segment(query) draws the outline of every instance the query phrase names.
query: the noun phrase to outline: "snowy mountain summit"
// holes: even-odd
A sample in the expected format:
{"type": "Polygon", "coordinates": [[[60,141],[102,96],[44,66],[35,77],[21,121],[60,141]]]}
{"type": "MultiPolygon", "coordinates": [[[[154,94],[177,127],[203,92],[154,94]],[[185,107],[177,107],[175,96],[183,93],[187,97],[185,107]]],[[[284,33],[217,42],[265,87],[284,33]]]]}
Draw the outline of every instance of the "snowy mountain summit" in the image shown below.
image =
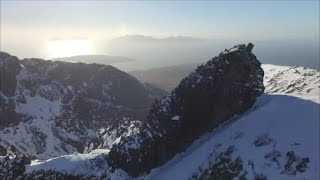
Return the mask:
{"type": "MultiPolygon", "coordinates": [[[[109,124],[98,133],[95,141],[89,143],[85,154],[75,153],[44,160],[31,160],[22,155],[0,157],[0,179],[71,179],[149,179],[153,180],[174,179],[180,180],[197,179],[306,179],[316,180],[320,178],[320,142],[319,135],[320,71],[313,69],[272,65],[261,65],[252,52],[253,44],[236,46],[221,53],[188,75],[170,94],[154,101],[146,119],[122,120],[115,127],[109,124]]],[[[9,90],[3,90],[0,97],[7,97],[3,92],[13,92],[9,90]]],[[[7,76],[9,82],[14,76],[7,76]]],[[[22,130],[16,129],[17,134],[22,130]]]]}

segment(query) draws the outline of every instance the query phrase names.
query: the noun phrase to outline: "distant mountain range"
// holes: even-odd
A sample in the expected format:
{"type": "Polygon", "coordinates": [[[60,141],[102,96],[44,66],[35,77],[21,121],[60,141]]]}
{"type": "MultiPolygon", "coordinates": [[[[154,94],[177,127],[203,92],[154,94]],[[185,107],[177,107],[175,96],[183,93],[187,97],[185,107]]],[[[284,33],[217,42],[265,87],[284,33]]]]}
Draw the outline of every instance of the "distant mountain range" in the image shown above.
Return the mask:
{"type": "Polygon", "coordinates": [[[134,42],[138,43],[149,42],[171,42],[169,43],[176,42],[193,42],[202,41],[205,39],[196,38],[188,36],[172,36],[161,38],[156,38],[151,36],[141,35],[124,35],[126,36],[121,36],[114,39],[111,41],[117,42],[115,41],[124,42],[134,42]]]}

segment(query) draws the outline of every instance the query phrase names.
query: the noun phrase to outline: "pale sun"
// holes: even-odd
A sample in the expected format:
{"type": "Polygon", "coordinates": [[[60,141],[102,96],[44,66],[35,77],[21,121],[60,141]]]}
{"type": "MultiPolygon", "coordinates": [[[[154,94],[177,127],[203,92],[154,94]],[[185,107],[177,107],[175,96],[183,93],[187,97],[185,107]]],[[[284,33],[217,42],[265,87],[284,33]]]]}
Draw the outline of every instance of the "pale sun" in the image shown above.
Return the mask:
{"type": "Polygon", "coordinates": [[[86,40],[52,40],[48,42],[49,58],[51,59],[63,57],[67,57],[79,55],[88,55],[93,53],[92,50],[92,44],[90,41],[86,40]]]}

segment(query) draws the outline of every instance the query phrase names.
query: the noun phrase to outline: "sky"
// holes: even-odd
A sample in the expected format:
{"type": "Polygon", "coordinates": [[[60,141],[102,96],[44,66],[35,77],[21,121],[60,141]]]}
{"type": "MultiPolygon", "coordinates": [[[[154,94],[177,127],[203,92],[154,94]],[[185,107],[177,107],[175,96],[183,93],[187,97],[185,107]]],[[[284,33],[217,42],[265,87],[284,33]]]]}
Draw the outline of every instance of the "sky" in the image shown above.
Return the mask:
{"type": "MultiPolygon", "coordinates": [[[[277,1],[273,0],[269,1],[161,1],[122,1],[118,2],[110,1],[55,1],[1,1],[1,51],[7,51],[21,57],[33,57],[50,58],[50,43],[57,41],[81,40],[86,43],[90,43],[91,53],[105,53],[97,52],[93,46],[98,46],[99,42],[112,39],[120,36],[136,34],[161,38],[169,36],[189,36],[197,38],[211,39],[262,40],[271,41],[275,39],[288,40],[297,39],[305,41],[319,41],[319,1],[315,0],[305,1],[277,1]]],[[[53,51],[62,51],[57,47],[53,51]]],[[[68,54],[67,51],[60,54],[68,54]]],[[[77,52],[73,48],[72,52],[77,52]]]]}

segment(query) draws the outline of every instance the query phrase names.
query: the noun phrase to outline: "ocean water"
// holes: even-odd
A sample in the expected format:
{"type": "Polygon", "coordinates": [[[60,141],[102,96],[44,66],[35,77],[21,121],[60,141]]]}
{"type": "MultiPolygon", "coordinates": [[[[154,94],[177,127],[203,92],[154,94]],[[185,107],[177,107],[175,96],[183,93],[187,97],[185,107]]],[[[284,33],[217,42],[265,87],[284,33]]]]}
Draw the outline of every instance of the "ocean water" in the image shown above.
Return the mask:
{"type": "MultiPolygon", "coordinates": [[[[113,54],[130,57],[134,59],[134,61],[113,64],[113,66],[125,71],[142,70],[160,67],[172,66],[175,65],[193,63],[204,63],[208,60],[217,55],[226,48],[230,48],[240,43],[236,42],[202,41],[204,42],[192,43],[167,43],[157,44],[153,43],[127,44],[121,44],[121,47],[114,46],[107,51],[113,54]]],[[[253,42],[255,45],[253,52],[262,63],[267,64],[271,64],[295,66],[302,66],[317,69],[319,69],[319,42],[315,41],[301,41],[293,40],[291,41],[261,41],[253,42]]]]}

